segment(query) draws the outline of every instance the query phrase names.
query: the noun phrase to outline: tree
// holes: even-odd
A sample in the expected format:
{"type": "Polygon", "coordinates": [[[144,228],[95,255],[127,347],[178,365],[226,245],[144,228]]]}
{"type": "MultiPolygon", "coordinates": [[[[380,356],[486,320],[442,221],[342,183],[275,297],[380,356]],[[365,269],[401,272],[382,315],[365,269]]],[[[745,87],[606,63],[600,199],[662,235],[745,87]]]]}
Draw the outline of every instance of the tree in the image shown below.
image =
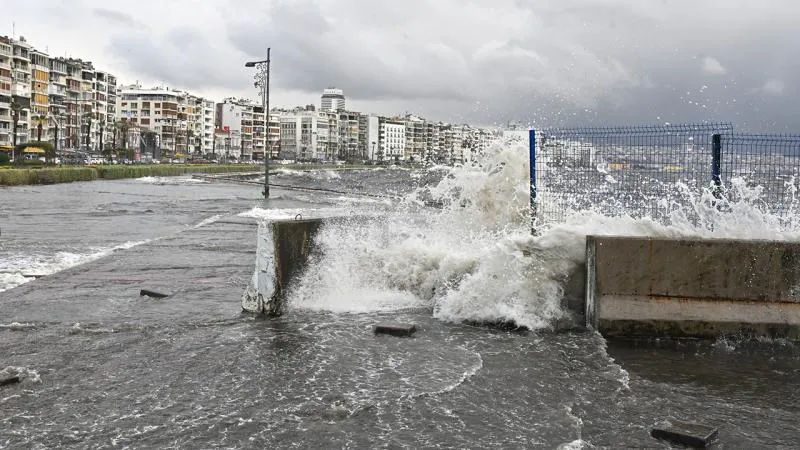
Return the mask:
{"type": "Polygon", "coordinates": [[[193,140],[194,135],[194,131],[187,128],[186,133],[186,154],[189,154],[196,153],[190,149],[190,144],[193,140]]]}
{"type": "Polygon", "coordinates": [[[16,150],[17,142],[17,132],[19,117],[19,113],[22,108],[20,104],[12,97],[12,101],[10,105],[10,108],[12,112],[13,128],[13,143],[14,149],[13,158],[16,162],[18,158],[16,150]]]}
{"type": "Polygon", "coordinates": [[[123,119],[118,121],[114,124],[115,129],[119,130],[121,135],[121,143],[118,147],[122,149],[127,149],[128,143],[127,135],[130,128],[130,125],[128,121],[123,119]]]}
{"type": "Polygon", "coordinates": [[[33,118],[37,123],[37,141],[41,142],[42,141],[42,137],[43,125],[47,122],[48,118],[46,115],[42,114],[38,114],[33,117],[33,118]]]}

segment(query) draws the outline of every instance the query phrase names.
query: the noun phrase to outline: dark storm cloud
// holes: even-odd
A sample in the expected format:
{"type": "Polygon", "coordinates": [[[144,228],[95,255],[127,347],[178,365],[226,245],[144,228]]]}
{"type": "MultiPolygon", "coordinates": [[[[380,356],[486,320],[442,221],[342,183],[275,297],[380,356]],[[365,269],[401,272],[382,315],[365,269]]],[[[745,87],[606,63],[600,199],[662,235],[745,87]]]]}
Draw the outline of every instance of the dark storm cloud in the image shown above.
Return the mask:
{"type": "Polygon", "coordinates": [[[406,105],[395,112],[410,110],[440,119],[487,123],[517,120],[539,124],[658,122],[726,120],[752,130],[800,128],[800,118],[795,112],[800,94],[796,83],[800,78],[800,28],[793,22],[800,14],[800,4],[790,1],[587,0],[579,3],[556,0],[494,0],[490,2],[454,0],[387,2],[360,0],[229,0],[205,5],[203,17],[193,10],[185,10],[185,20],[167,23],[153,18],[150,32],[128,30],[111,34],[110,49],[130,71],[187,89],[251,90],[251,73],[242,68],[243,61],[263,58],[267,45],[272,47],[274,89],[315,93],[332,84],[345,90],[348,98],[371,105],[406,105]]]}

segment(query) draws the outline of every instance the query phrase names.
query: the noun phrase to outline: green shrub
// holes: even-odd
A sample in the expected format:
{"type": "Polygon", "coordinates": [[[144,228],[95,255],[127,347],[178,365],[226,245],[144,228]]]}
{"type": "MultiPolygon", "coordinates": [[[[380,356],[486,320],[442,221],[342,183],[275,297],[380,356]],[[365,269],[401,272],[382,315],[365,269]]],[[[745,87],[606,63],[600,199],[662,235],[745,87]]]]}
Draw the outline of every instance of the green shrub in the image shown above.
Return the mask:
{"type": "MultiPolygon", "coordinates": [[[[177,164],[153,165],[112,165],[90,166],[70,166],[54,168],[35,168],[27,165],[16,168],[0,169],[0,186],[8,186],[64,183],[78,181],[87,181],[97,179],[115,179],[138,178],[152,176],[174,176],[195,173],[215,173],[258,172],[263,170],[263,166],[251,165],[181,165],[177,164]]],[[[41,162],[37,161],[30,165],[41,166],[41,162]]]]}
{"type": "Polygon", "coordinates": [[[14,186],[25,185],[29,184],[29,177],[28,170],[20,169],[9,169],[0,171],[0,185],[9,186],[14,186]]]}

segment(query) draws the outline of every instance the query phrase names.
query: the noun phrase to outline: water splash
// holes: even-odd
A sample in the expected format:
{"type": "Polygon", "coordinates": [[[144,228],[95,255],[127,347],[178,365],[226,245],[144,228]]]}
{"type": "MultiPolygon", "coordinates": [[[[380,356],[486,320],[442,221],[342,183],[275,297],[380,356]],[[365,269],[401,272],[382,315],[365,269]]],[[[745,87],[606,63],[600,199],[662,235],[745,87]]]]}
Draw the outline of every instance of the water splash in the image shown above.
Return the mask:
{"type": "MultiPolygon", "coordinates": [[[[526,142],[514,139],[490,145],[477,163],[453,168],[433,167],[427,170],[447,171],[438,184],[416,190],[397,204],[393,212],[377,220],[355,220],[327,224],[317,238],[322,255],[312,262],[305,276],[289,292],[292,307],[353,312],[410,308],[430,308],[434,317],[444,321],[510,322],[533,329],[547,329],[570,314],[560,306],[569,276],[584,263],[586,235],[609,235],[800,240],[800,223],[795,216],[772,215],[759,187],[742,178],[731,180],[725,198],[718,198],[710,187],[700,188],[680,182],[670,188],[671,196],[657,203],[658,218],[637,215],[637,204],[627,204],[613,216],[592,207],[571,212],[563,222],[548,225],[537,237],[530,234],[528,150],[526,142]],[[423,207],[435,203],[439,209],[423,207]]],[[[612,197],[625,187],[606,179],[605,188],[612,197]]],[[[787,192],[797,192],[795,180],[788,180],[787,192]]]]}

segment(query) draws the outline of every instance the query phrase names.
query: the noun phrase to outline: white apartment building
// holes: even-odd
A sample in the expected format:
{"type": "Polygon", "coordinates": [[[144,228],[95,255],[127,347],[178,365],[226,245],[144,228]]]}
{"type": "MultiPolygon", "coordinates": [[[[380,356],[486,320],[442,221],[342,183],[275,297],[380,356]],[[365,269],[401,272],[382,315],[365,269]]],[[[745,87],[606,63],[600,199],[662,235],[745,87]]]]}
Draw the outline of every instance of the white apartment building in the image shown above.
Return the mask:
{"type": "Polygon", "coordinates": [[[406,129],[405,124],[402,120],[382,119],[379,123],[379,137],[377,157],[377,161],[400,161],[405,159],[406,141],[406,129]]]}
{"type": "Polygon", "coordinates": [[[380,140],[380,118],[375,115],[368,115],[361,118],[359,125],[364,131],[360,140],[360,144],[363,148],[363,155],[365,155],[365,159],[372,161],[378,161],[378,144],[380,140]]]}
{"type": "Polygon", "coordinates": [[[215,140],[214,149],[212,153],[214,159],[223,161],[242,160],[242,135],[240,130],[230,130],[218,129],[215,133],[215,140]]]}
{"type": "Polygon", "coordinates": [[[324,89],[321,98],[321,112],[335,112],[344,111],[346,107],[345,97],[342,89],[337,89],[333,87],[324,89]]]}
{"type": "Polygon", "coordinates": [[[330,123],[327,113],[312,111],[298,111],[294,112],[287,112],[280,116],[280,158],[305,161],[324,161],[332,159],[329,143],[330,139],[330,123]]]}

